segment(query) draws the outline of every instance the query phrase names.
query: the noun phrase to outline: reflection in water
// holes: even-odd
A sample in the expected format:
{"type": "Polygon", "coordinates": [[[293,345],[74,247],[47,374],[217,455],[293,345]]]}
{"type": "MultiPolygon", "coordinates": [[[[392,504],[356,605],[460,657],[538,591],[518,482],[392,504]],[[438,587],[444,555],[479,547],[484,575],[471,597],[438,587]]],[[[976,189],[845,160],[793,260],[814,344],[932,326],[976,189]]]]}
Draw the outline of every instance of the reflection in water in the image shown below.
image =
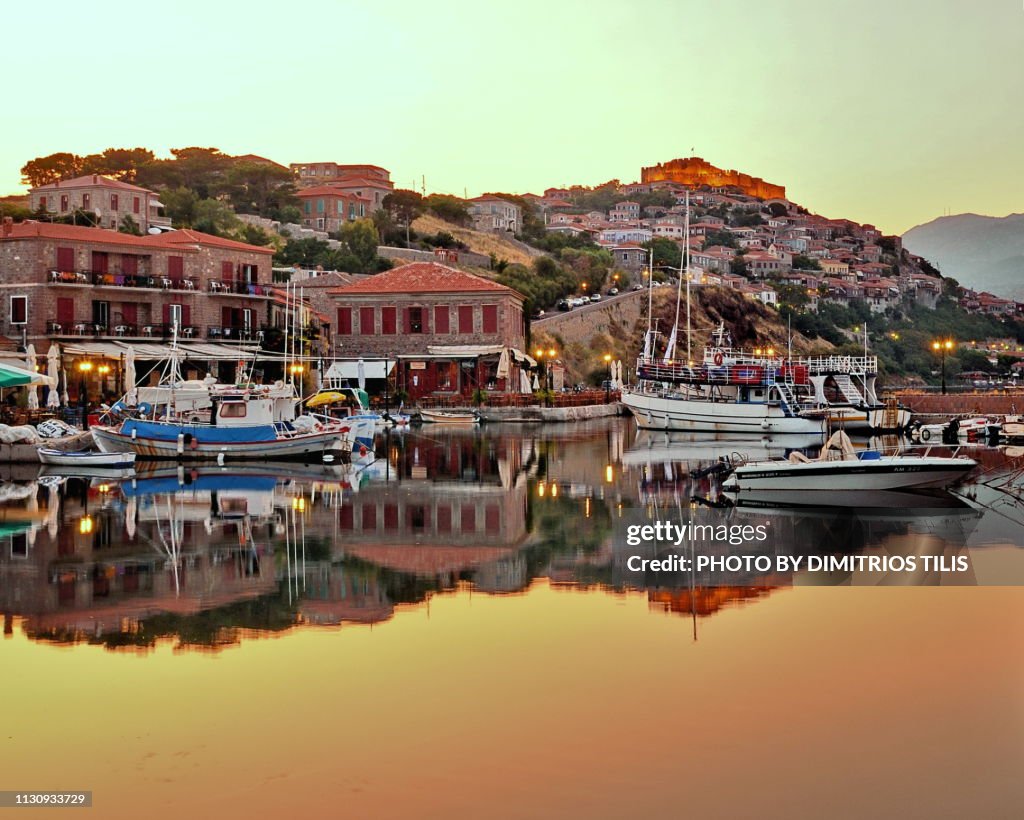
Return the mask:
{"type": "MultiPolygon", "coordinates": [[[[627,568],[629,555],[653,556],[614,537],[615,525],[631,515],[718,525],[767,523],[771,533],[765,553],[957,554],[967,547],[986,510],[952,497],[871,494],[856,498],[857,509],[809,508],[802,497],[730,498],[720,493],[718,478],[700,469],[732,450],[761,457],[816,442],[768,439],[723,445],[708,439],[637,436],[627,421],[616,421],[551,428],[487,427],[481,430],[430,429],[385,437],[373,464],[330,466],[265,465],[189,468],[151,464],[130,480],[109,476],[12,476],[0,492],[0,605],[8,635],[19,618],[24,633],[37,640],[145,649],[170,640],[176,648],[220,649],[250,637],[304,627],[381,623],[392,618],[399,607],[428,603],[432,596],[464,587],[485,594],[521,593],[540,577],[554,585],[593,589],[603,594],[642,589],[653,607],[698,618],[710,616],[726,607],[755,602],[806,577],[751,573],[731,585],[717,585],[708,574],[648,575],[627,568]]],[[[1016,466],[1002,455],[987,455],[989,475],[1012,474],[1016,466]]],[[[835,574],[832,583],[859,583],[856,573],[835,574]]],[[[937,575],[922,574],[896,583],[937,582],[937,575]]]]}

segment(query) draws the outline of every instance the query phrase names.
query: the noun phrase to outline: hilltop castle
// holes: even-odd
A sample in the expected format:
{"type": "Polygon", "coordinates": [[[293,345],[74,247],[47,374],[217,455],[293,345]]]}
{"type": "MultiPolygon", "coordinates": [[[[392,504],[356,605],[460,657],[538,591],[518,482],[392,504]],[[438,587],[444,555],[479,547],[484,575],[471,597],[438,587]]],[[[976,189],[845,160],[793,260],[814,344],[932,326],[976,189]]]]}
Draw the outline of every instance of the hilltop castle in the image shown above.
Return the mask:
{"type": "Polygon", "coordinates": [[[732,186],[745,194],[765,199],[785,198],[785,187],[765,182],[763,179],[736,171],[719,169],[700,157],[676,158],[654,166],[642,168],[641,180],[644,184],[659,181],[669,181],[695,188],[704,185],[714,187],[732,186]]]}

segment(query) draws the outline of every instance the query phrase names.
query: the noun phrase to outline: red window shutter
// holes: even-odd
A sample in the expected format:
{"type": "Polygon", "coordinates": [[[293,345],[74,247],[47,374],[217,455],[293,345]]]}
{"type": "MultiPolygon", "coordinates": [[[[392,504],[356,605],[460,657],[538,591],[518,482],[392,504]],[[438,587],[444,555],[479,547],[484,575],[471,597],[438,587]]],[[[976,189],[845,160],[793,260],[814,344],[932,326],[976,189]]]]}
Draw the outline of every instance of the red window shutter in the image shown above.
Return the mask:
{"type": "Polygon", "coordinates": [[[164,304],[162,310],[162,321],[165,325],[171,323],[171,304],[164,304]]]}
{"type": "Polygon", "coordinates": [[[74,323],[75,319],[74,303],[74,299],[69,297],[58,297],[57,302],[57,321],[65,325],[74,323]]]}
{"type": "Polygon", "coordinates": [[[375,335],[375,319],[373,307],[361,307],[359,312],[360,330],[360,335],[375,335]]]}
{"type": "Polygon", "coordinates": [[[361,530],[376,530],[377,526],[377,509],[375,504],[371,503],[365,503],[362,505],[361,524],[361,530]]]}
{"type": "Polygon", "coordinates": [[[137,274],[138,270],[138,257],[131,255],[123,255],[121,261],[121,269],[123,274],[133,276],[137,274]]]}
{"type": "Polygon", "coordinates": [[[229,261],[222,261],[221,268],[222,281],[229,281],[233,279],[234,273],[233,263],[229,261]]]}
{"type": "Polygon", "coordinates": [[[225,306],[222,309],[222,326],[227,327],[233,326],[232,315],[232,308],[225,306]]]}
{"type": "Polygon", "coordinates": [[[127,303],[122,305],[122,316],[125,324],[133,325],[137,324],[138,318],[137,304],[133,303],[127,303]]]}
{"type": "Polygon", "coordinates": [[[183,327],[190,326],[191,322],[190,305],[184,304],[181,308],[181,324],[183,327]]]}
{"type": "Polygon", "coordinates": [[[397,529],[399,520],[398,509],[397,504],[384,504],[384,528],[390,530],[397,529]]]}
{"type": "Polygon", "coordinates": [[[57,247],[57,253],[56,266],[59,271],[69,272],[75,270],[75,252],[73,248],[63,247],[57,247]]]}
{"type": "Polygon", "coordinates": [[[496,334],[498,331],[498,318],[497,305],[484,305],[482,309],[483,329],[483,333],[488,334],[496,334]]]}
{"type": "Polygon", "coordinates": [[[183,257],[177,256],[170,256],[168,259],[168,276],[173,280],[181,280],[183,277],[183,257]]]}
{"type": "Polygon", "coordinates": [[[94,251],[91,254],[91,269],[96,272],[103,273],[108,273],[108,264],[109,258],[107,253],[94,251]]]}
{"type": "Polygon", "coordinates": [[[119,209],[119,202],[117,194],[110,194],[110,202],[111,210],[116,211],[119,209]]]}
{"type": "Polygon", "coordinates": [[[458,332],[461,334],[471,334],[473,331],[473,306],[461,305],[458,309],[458,317],[459,327],[458,332]]]}
{"type": "Polygon", "coordinates": [[[410,334],[412,326],[411,308],[406,306],[403,310],[402,329],[399,331],[405,334],[410,334]]]}
{"type": "Polygon", "coordinates": [[[137,196],[133,198],[133,211],[136,215],[140,213],[140,197],[137,196]]]}
{"type": "Polygon", "coordinates": [[[394,335],[396,332],[397,316],[397,309],[394,307],[381,307],[381,333],[387,335],[394,335]]]}
{"type": "Polygon", "coordinates": [[[448,305],[436,305],[434,308],[434,332],[437,334],[448,334],[450,331],[450,313],[448,305]]]}
{"type": "Polygon", "coordinates": [[[343,504],[339,511],[339,525],[341,529],[350,530],[354,528],[354,510],[352,504],[343,504]]]}
{"type": "Polygon", "coordinates": [[[475,532],[476,528],[476,508],[471,504],[463,504],[460,509],[461,525],[461,531],[464,533],[471,532],[475,532]]]}
{"type": "Polygon", "coordinates": [[[338,331],[339,335],[352,335],[352,313],[351,308],[344,307],[337,310],[338,324],[338,331]]]}
{"type": "Polygon", "coordinates": [[[446,533],[451,532],[452,526],[452,511],[451,506],[438,506],[436,510],[437,518],[437,529],[439,533],[446,533]]]}

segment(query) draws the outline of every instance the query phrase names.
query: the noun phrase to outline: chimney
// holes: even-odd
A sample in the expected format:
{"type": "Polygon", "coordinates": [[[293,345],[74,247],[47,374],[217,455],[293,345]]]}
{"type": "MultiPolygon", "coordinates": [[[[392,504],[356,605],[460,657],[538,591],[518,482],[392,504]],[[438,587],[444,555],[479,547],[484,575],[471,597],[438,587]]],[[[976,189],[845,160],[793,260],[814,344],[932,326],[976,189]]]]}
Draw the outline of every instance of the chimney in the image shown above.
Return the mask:
{"type": "Polygon", "coordinates": [[[0,235],[5,237],[10,236],[13,230],[13,218],[9,216],[4,216],[2,223],[2,229],[0,229],[0,235]]]}
{"type": "Polygon", "coordinates": [[[93,185],[98,184],[98,175],[94,174],[93,173],[92,179],[93,185]]]}

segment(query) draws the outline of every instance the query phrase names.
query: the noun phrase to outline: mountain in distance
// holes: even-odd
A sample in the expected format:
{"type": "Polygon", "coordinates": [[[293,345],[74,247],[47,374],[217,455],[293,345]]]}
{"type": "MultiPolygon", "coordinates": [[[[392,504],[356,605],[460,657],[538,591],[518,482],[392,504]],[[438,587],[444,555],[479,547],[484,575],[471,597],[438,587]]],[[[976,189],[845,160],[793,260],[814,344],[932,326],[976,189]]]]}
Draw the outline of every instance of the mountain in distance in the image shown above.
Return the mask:
{"type": "Polygon", "coordinates": [[[963,286],[990,292],[1002,297],[1024,300],[1024,213],[997,217],[983,216],[969,213],[942,217],[911,229],[903,235],[904,248],[927,259],[939,269],[943,275],[954,278],[963,286]]]}

